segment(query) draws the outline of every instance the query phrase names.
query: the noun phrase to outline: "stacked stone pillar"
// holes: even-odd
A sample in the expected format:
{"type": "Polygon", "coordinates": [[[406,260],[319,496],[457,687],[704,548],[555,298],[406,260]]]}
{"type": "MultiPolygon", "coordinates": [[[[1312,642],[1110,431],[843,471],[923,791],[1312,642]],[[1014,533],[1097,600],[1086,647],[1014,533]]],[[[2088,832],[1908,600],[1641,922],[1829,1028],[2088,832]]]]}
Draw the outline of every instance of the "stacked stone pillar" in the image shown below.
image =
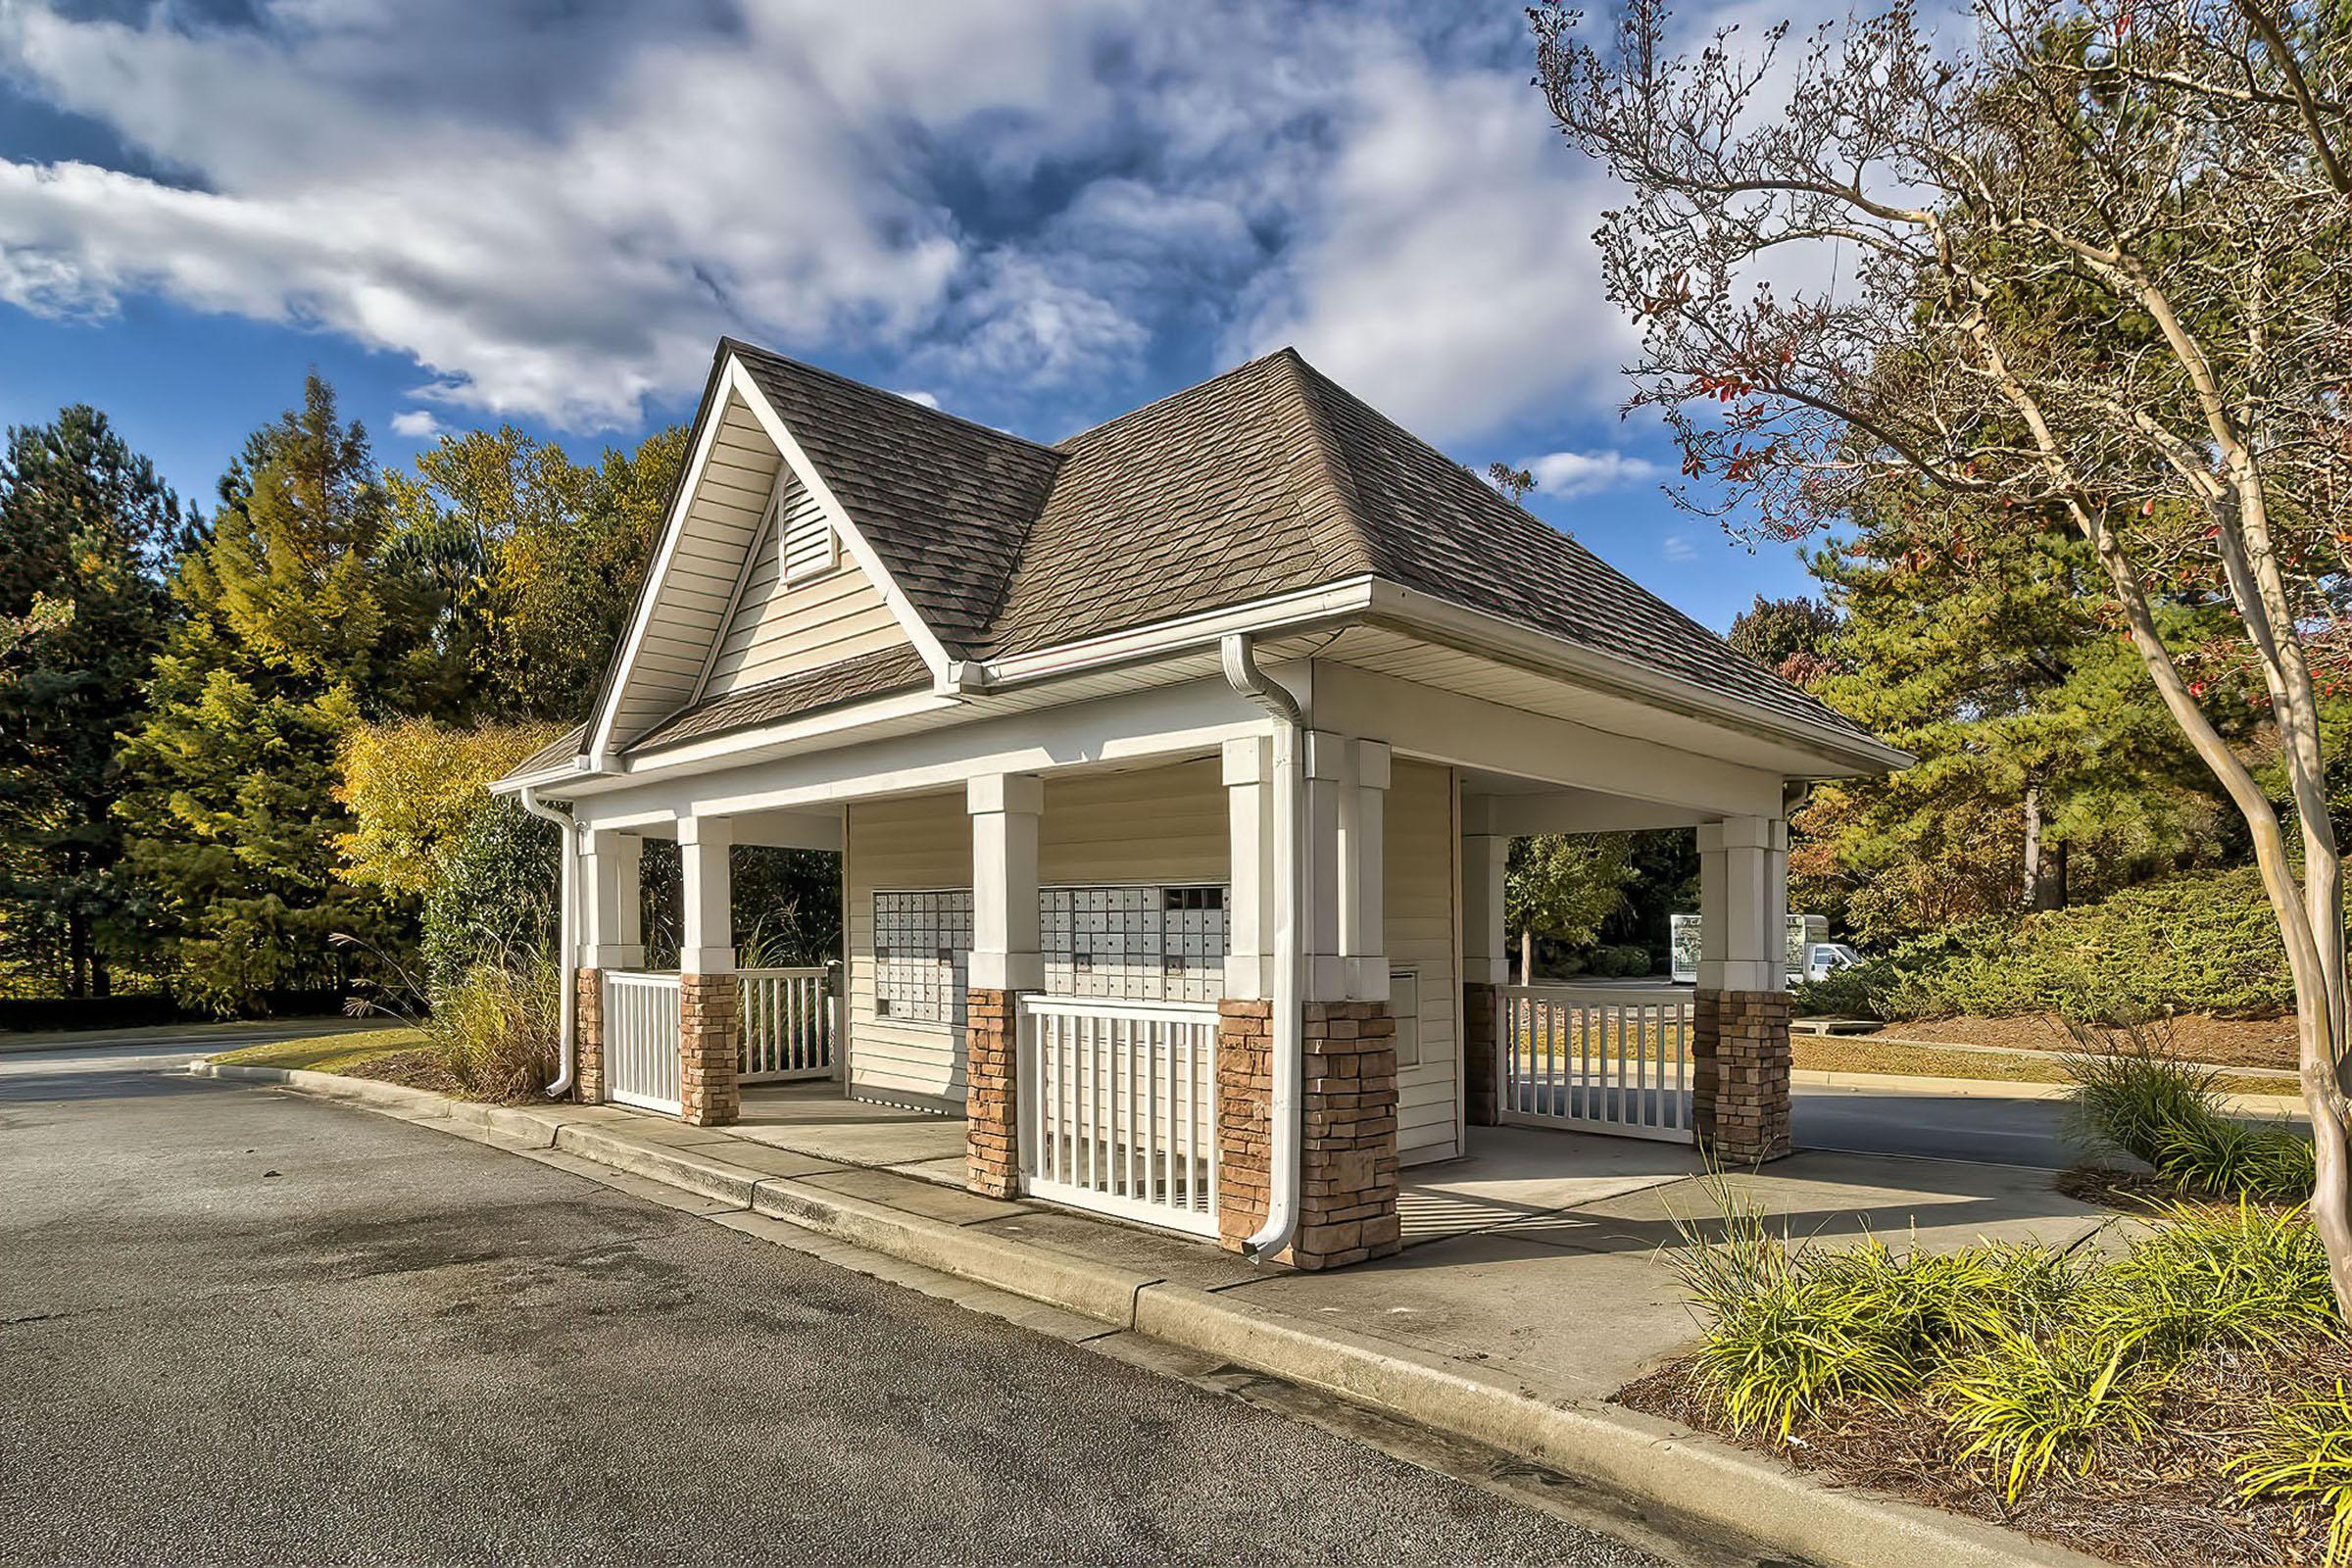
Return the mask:
{"type": "Polygon", "coordinates": [[[1700,990],[1695,998],[1692,1114],[1700,1149],[1722,1166],[1753,1165],[1790,1153],[1790,1001],[1786,991],[1746,992],[1700,990]]]}
{"type": "Polygon", "coordinates": [[[1500,1093],[1499,1023],[1500,988],[1508,983],[1505,879],[1510,838],[1482,814],[1475,822],[1466,808],[1459,854],[1463,978],[1463,1080],[1466,1123],[1475,1127],[1497,1124],[1500,1093]]]}
{"type": "Polygon", "coordinates": [[[730,825],[725,818],[686,817],[679,821],[682,906],[679,1047],[682,1119],[694,1125],[720,1125],[736,1121],[740,1111],[738,1049],[738,985],[731,930],[730,825]]]}
{"type": "Polygon", "coordinates": [[[1790,1152],[1790,1005],[1787,991],[1787,827],[1779,818],[1746,817],[1702,825],[1697,833],[1701,874],[1701,953],[1694,1009],[1692,1119],[1698,1144],[1713,1161],[1726,1166],[1757,1164],[1790,1152]]]}
{"type": "Polygon", "coordinates": [[[965,1032],[966,1114],[966,1187],[977,1194],[1006,1200],[1020,1189],[1017,1053],[1020,996],[1044,986],[1037,860],[1044,785],[1035,775],[990,775],[972,778],[967,785],[967,808],[973,834],[973,942],[969,959],[965,1032]]]}
{"type": "Polygon", "coordinates": [[[575,1053],[574,1099],[583,1105],[601,1103],[605,1101],[604,1041],[604,997],[603,970],[585,967],[576,970],[575,1053]]]}
{"type": "Polygon", "coordinates": [[[966,1186],[971,1191],[991,1198],[1011,1199],[1019,1194],[1020,1180],[1016,1098],[1018,993],[994,988],[967,992],[966,1053],[967,1112],[966,1186]]]}
{"type": "Polygon", "coordinates": [[[732,970],[720,973],[682,973],[680,979],[680,1115],[683,1120],[698,1127],[734,1123],[740,1112],[738,1043],[738,983],[732,970]]]}
{"type": "Polygon", "coordinates": [[[1468,1126],[1497,1126],[1500,1095],[1497,1030],[1499,1021],[1499,988],[1493,984],[1470,980],[1462,986],[1464,1114],[1468,1126]]]}
{"type": "Polygon", "coordinates": [[[1292,1244],[1274,1259],[1305,1270],[1337,1267],[1394,1253],[1399,1249],[1396,1062],[1385,941],[1384,794],[1391,779],[1387,746],[1320,732],[1304,737],[1302,831],[1296,836],[1278,811],[1272,749],[1260,740],[1229,743],[1224,757],[1233,833],[1233,951],[1220,1016],[1217,1054],[1218,1230],[1221,1245],[1235,1251],[1263,1226],[1272,1201],[1275,990],[1271,878],[1288,875],[1300,855],[1306,871],[1298,914],[1301,963],[1298,1194],[1292,1244]]]}

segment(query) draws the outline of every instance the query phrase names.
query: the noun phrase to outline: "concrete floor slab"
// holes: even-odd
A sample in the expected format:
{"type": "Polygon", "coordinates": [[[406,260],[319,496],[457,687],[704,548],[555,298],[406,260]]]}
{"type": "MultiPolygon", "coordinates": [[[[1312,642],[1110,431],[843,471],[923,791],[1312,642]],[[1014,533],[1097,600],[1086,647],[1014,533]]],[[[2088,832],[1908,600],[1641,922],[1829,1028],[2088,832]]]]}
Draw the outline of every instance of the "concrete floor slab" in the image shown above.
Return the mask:
{"type": "MultiPolygon", "coordinates": [[[[2055,1192],[2048,1171],[2023,1167],[1823,1152],[1802,1153],[1754,1171],[1728,1173],[1721,1179],[1725,1190],[1786,1227],[1791,1237],[1849,1243],[1871,1234],[1894,1246],[1910,1241],[1934,1250],[1951,1250],[1981,1241],[2033,1241],[2067,1247],[2089,1236],[2111,1216],[2055,1192]]],[[[1579,1206],[1572,1214],[1618,1249],[1632,1241],[1660,1246],[1676,1241],[1676,1221],[1706,1226],[1721,1212],[1718,1199],[1705,1183],[1690,1179],[1579,1206]]]]}
{"type": "Polygon", "coordinates": [[[1685,1180],[1704,1167],[1690,1146],[1520,1127],[1473,1128],[1468,1157],[1405,1172],[1399,1207],[1407,1247],[1685,1180]]]}
{"type": "Polygon", "coordinates": [[[968,1171],[967,1160],[961,1152],[951,1155],[897,1164],[890,1167],[895,1173],[958,1189],[964,1187],[968,1171]]]}
{"type": "Polygon", "coordinates": [[[1292,1273],[1233,1287],[1220,1295],[1489,1365],[1524,1365],[1596,1396],[1610,1394],[1689,1347],[1695,1329],[1672,1272],[1651,1251],[1596,1252],[1564,1250],[1492,1231],[1431,1242],[1388,1260],[1324,1274],[1292,1273]]]}

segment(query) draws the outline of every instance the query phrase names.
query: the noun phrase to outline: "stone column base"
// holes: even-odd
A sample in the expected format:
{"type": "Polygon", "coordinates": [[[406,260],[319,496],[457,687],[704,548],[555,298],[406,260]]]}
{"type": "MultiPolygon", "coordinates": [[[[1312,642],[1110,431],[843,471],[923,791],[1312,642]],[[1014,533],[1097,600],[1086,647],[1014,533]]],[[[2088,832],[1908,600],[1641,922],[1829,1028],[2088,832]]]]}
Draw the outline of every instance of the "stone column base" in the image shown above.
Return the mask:
{"type": "MultiPolygon", "coordinates": [[[[1393,1019],[1385,1002],[1307,1004],[1302,1010],[1301,1152],[1299,1211],[1292,1245],[1275,1259],[1302,1269],[1332,1268],[1393,1253],[1400,1249],[1396,1061],[1393,1019]]],[[[1220,1004],[1217,1072],[1220,1244],[1234,1251],[1262,1225],[1269,1204],[1272,1080],[1271,1004],[1263,1001],[1230,999],[1220,1004]]]]}
{"type": "Polygon", "coordinates": [[[1497,1048],[1499,992],[1497,986],[1480,981],[1463,984],[1463,1076],[1466,1124],[1474,1126],[1496,1126],[1499,1101],[1497,1048]]]}
{"type": "Polygon", "coordinates": [[[575,1052],[573,1096],[576,1102],[586,1105],[605,1102],[603,970],[584,967],[576,970],[575,1052]]]}
{"type": "Polygon", "coordinates": [[[706,974],[682,974],[680,988],[681,1119],[695,1125],[732,1124],[739,1117],[740,1100],[737,1033],[738,982],[733,973],[706,974]]]}
{"type": "Polygon", "coordinates": [[[1020,1181],[1016,1100],[1018,993],[1000,989],[975,989],[967,992],[966,1052],[966,1189],[986,1197],[1007,1200],[1019,1195],[1020,1181]]]}
{"type": "Polygon", "coordinates": [[[1790,1153],[1790,1000],[1785,991],[1697,991],[1694,1007],[1692,1118],[1699,1148],[1721,1165],[1754,1165],[1790,1153]]]}

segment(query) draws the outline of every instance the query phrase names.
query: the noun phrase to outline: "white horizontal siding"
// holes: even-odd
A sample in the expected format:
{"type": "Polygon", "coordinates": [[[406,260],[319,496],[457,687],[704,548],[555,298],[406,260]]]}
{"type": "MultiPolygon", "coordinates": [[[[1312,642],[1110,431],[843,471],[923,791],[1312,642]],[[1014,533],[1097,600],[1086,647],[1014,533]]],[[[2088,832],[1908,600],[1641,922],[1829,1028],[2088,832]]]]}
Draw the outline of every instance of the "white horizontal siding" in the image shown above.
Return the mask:
{"type": "Polygon", "coordinates": [[[706,688],[707,695],[715,695],[906,645],[906,635],[876,584],[854,560],[845,558],[836,569],[794,582],[782,572],[783,539],[823,520],[816,501],[794,479],[788,479],[777,521],[759,540],[727,629],[720,641],[706,688]]]}
{"type": "Polygon", "coordinates": [[[614,734],[622,742],[641,734],[688,701],[719,634],[747,554],[753,549],[781,457],[746,405],[731,393],[720,416],[710,453],[686,506],[678,537],[655,594],[646,628],[616,697],[614,734]]]}
{"type": "Polygon", "coordinates": [[[1449,768],[1400,759],[1395,764],[1384,819],[1385,943],[1392,967],[1411,967],[1419,974],[1419,1065],[1398,1070],[1398,1149],[1407,1162],[1451,1157],[1459,1152],[1459,987],[1455,936],[1456,841],[1453,816],[1453,776],[1449,768]]]}
{"type": "MultiPolygon", "coordinates": [[[[971,887],[971,838],[964,795],[958,793],[855,803],[848,807],[846,886],[850,1093],[861,1099],[961,1100],[964,1094],[963,1040],[952,1029],[875,1016],[873,896],[877,890],[971,887]]],[[[1229,875],[1230,857],[1224,793],[1217,762],[1206,760],[1135,771],[1048,779],[1040,827],[1040,879],[1048,884],[1223,883],[1229,875]]]]}
{"type": "Polygon", "coordinates": [[[852,1097],[892,1102],[960,1102],[965,1092],[963,1040],[955,1029],[875,1016],[874,892],[881,889],[968,888],[971,884],[971,839],[962,792],[953,794],[854,803],[848,808],[845,861],[849,1039],[846,1078],[852,1097]]]}

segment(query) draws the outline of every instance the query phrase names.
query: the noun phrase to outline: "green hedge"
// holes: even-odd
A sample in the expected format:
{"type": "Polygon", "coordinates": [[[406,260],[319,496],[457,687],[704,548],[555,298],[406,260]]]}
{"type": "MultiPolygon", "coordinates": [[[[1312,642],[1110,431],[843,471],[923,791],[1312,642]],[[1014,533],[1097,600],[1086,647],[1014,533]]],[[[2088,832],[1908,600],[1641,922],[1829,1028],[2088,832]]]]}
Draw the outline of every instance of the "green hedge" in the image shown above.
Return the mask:
{"type": "Polygon", "coordinates": [[[2050,912],[1970,922],[1906,944],[1858,967],[1795,988],[1800,1012],[1909,1021],[1964,1014],[1995,1016],[2047,1012],[2092,1021],[2174,1009],[2213,1014],[2265,1015],[2291,1008],[2292,993],[2279,935],[2253,869],[2180,876],[2121,892],[2096,905],[2050,912]]]}

